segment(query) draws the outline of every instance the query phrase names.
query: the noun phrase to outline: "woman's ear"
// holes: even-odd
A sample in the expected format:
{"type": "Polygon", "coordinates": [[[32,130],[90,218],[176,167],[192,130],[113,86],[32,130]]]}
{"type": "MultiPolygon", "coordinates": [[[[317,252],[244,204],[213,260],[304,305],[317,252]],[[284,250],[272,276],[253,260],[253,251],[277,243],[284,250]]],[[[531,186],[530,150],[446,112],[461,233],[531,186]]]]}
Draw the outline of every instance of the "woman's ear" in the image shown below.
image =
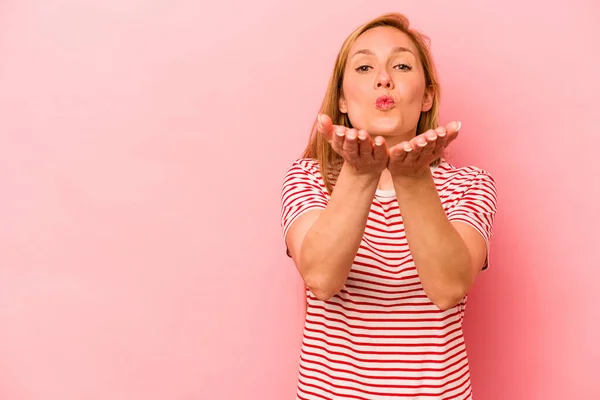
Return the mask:
{"type": "Polygon", "coordinates": [[[422,112],[426,112],[430,110],[433,104],[434,96],[434,92],[433,87],[429,86],[431,87],[426,88],[423,99],[422,106],[422,112]]]}
{"type": "Polygon", "coordinates": [[[344,94],[340,95],[339,104],[339,109],[341,113],[346,114],[347,112],[347,104],[343,95],[344,94]]]}

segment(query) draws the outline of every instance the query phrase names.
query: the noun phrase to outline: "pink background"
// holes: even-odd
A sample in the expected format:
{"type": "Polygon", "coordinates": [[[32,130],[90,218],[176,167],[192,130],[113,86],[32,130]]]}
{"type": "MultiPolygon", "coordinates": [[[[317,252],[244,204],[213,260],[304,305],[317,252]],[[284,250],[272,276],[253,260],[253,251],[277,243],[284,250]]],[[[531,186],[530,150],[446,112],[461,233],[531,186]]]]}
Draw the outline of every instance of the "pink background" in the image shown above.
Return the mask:
{"type": "Polygon", "coordinates": [[[358,24],[389,10],[404,12],[431,37],[443,84],[442,123],[461,118],[464,128],[450,155],[451,162],[475,164],[492,172],[497,179],[500,210],[496,221],[490,270],[482,275],[470,299],[466,327],[476,400],[600,399],[600,328],[598,175],[600,64],[598,48],[600,8],[594,0],[576,2],[569,6],[512,0],[486,5],[478,1],[337,2],[261,0],[232,2],[111,0],[4,0],[0,5],[0,315],[0,400],[137,400],[236,399],[277,400],[293,398],[303,309],[300,278],[284,252],[279,225],[279,189],[284,172],[303,148],[341,41],[358,24]]]}

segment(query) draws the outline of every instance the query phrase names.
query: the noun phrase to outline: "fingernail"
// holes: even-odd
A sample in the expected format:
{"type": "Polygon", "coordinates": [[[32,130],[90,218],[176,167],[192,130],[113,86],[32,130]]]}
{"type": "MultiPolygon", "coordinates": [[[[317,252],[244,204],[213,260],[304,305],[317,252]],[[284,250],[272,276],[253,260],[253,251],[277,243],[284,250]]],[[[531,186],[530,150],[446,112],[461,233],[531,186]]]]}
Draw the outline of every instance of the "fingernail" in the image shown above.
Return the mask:
{"type": "Polygon", "coordinates": [[[320,114],[318,114],[317,117],[317,122],[320,129],[322,129],[323,125],[322,119],[322,115],[320,114]]]}
{"type": "Polygon", "coordinates": [[[341,137],[343,137],[345,135],[344,131],[340,130],[336,131],[336,134],[341,137]]]}
{"type": "Polygon", "coordinates": [[[461,126],[461,121],[458,121],[458,126],[456,130],[458,132],[460,130],[461,126]]]}

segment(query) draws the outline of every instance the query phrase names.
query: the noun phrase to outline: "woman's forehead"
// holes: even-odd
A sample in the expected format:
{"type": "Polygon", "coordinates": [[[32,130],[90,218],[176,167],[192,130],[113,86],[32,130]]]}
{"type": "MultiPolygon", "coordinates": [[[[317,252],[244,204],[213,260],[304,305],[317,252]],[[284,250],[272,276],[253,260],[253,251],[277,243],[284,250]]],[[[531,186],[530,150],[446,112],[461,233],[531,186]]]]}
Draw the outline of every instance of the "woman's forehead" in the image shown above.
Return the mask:
{"type": "Polygon", "coordinates": [[[407,49],[414,53],[417,51],[416,47],[411,39],[407,34],[396,28],[392,27],[377,27],[368,30],[359,36],[351,47],[350,52],[351,57],[355,53],[359,52],[367,54],[370,52],[376,53],[374,52],[385,50],[391,52],[399,48],[407,49]]]}

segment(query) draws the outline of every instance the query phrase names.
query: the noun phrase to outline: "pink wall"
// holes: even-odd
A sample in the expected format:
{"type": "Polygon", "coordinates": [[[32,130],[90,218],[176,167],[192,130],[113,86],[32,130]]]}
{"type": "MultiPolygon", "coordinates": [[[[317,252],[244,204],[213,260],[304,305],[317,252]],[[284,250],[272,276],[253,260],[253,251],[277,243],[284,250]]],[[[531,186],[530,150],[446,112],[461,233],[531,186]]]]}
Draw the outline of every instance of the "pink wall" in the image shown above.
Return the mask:
{"type": "Polygon", "coordinates": [[[600,328],[600,263],[597,228],[600,224],[597,153],[600,146],[598,118],[599,61],[597,49],[599,6],[592,0],[560,6],[511,0],[491,6],[474,2],[380,2],[373,6],[357,1],[317,2],[268,0],[229,2],[111,0],[4,0],[0,5],[0,228],[0,398],[4,400],[38,400],[293,399],[302,316],[301,282],[284,250],[279,229],[279,189],[283,173],[304,146],[340,42],[358,23],[392,9],[404,12],[431,36],[444,87],[443,120],[462,119],[464,128],[450,159],[457,163],[472,163],[490,170],[497,177],[500,210],[495,227],[491,270],[483,274],[472,295],[466,323],[477,400],[600,399],[600,328]],[[341,9],[349,16],[337,23],[341,9]]]}

